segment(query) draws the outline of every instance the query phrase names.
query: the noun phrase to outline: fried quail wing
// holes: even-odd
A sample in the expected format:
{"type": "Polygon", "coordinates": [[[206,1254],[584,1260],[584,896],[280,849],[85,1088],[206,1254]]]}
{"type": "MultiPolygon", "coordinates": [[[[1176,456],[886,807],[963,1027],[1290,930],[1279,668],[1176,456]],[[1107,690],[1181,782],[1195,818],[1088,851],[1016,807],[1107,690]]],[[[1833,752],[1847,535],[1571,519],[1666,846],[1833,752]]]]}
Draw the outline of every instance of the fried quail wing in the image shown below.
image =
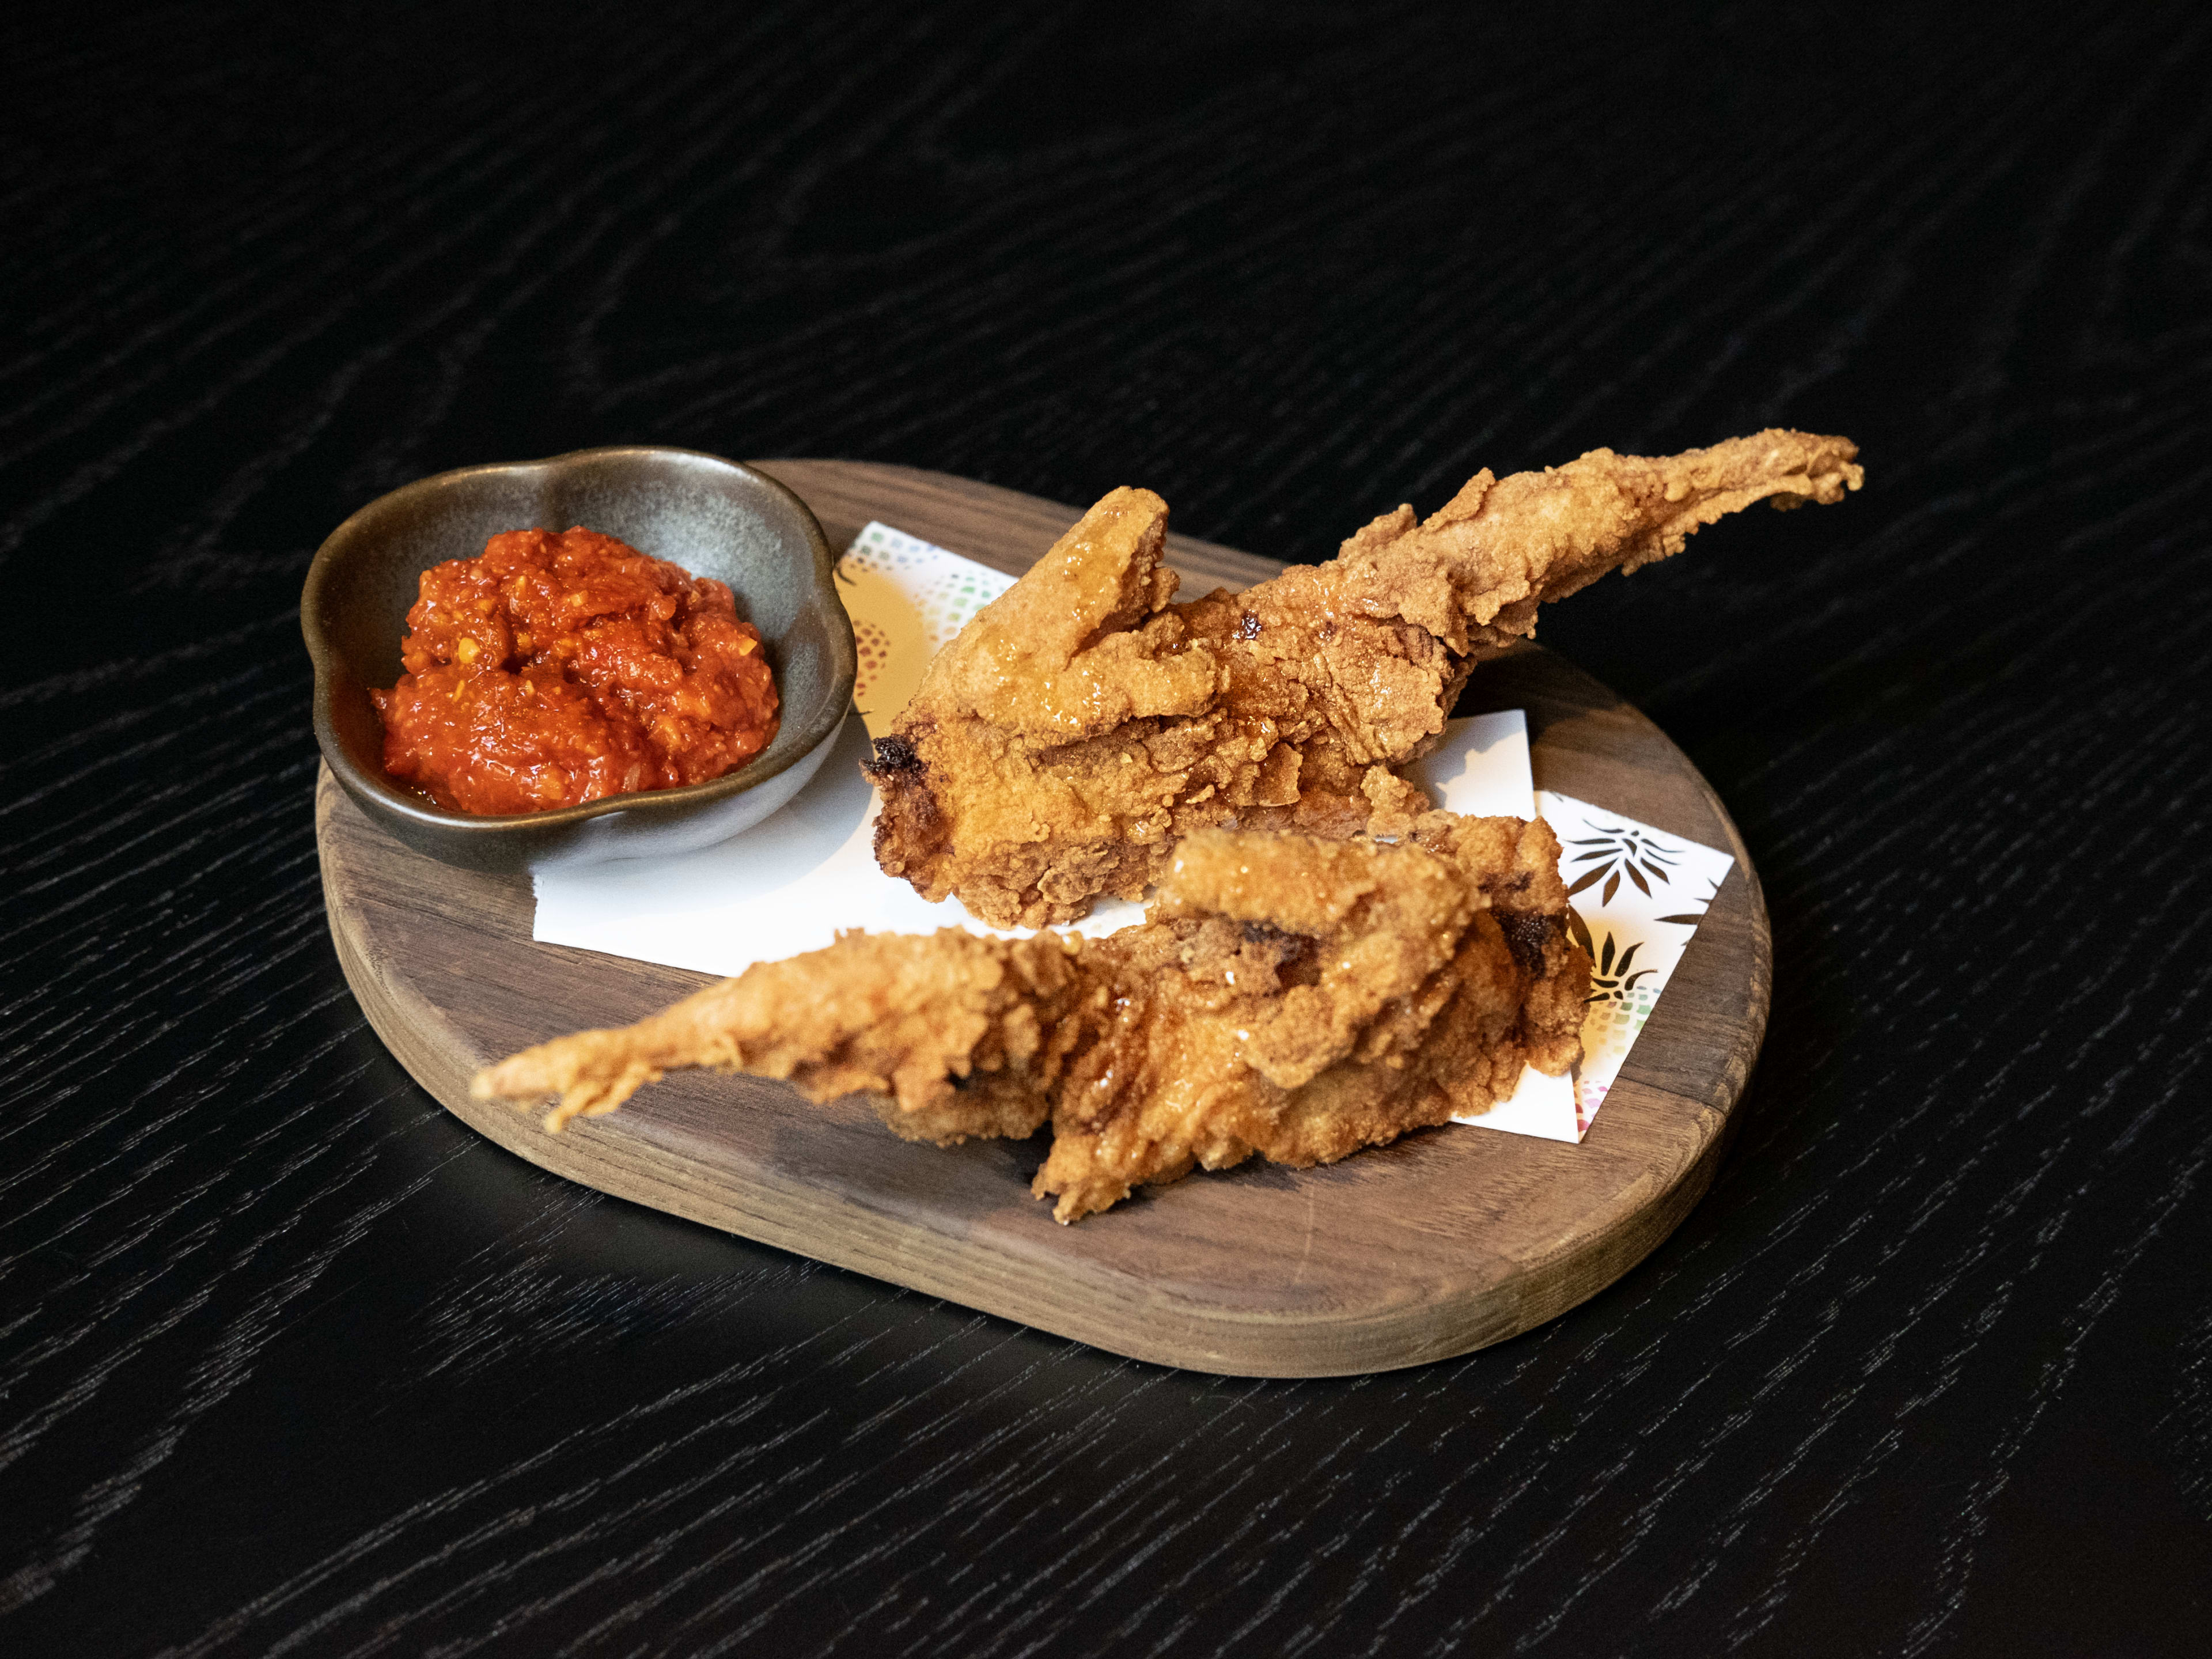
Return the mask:
{"type": "Polygon", "coordinates": [[[1566,465],[1497,480],[1486,470],[1425,522],[1404,506],[1360,530],[1325,564],[1292,568],[1259,586],[1172,605],[1176,577],[1161,568],[1167,507],[1149,490],[1115,489],[935,659],[908,708],[866,769],[884,795],[875,846],[879,866],[934,901],[952,894],[994,926],[1039,926],[1079,918],[1100,892],[1134,898],[1162,875],[1178,842],[1203,826],[1275,827],[1342,836],[1370,826],[1389,834],[1428,803],[1391,770],[1433,744],[1473,666],[1533,634],[1538,609],[1615,568],[1632,570],[1677,551],[1698,528],[1765,498],[1783,507],[1838,501],[1863,478],[1848,440],[1773,430],[1677,456],[1649,460],[1598,449],[1566,465]]]}
{"type": "Polygon", "coordinates": [[[1210,829],[1187,838],[1170,864],[1146,922],[1097,941],[1048,934],[1017,941],[981,939],[955,929],[921,937],[846,934],[827,950],[750,969],[628,1029],[583,1032],[531,1048],[478,1073],[478,1098],[560,1097],[546,1124],[614,1109],[642,1084],[680,1066],[709,1066],[787,1079],[817,1102],[858,1092],[902,1135],[939,1141],[1032,1133],[1050,1119],[1054,1146],[1034,1185],[1064,1223],[1114,1205],[1136,1188],[1259,1156],[1297,1166],[1326,1162],[1510,1094],[1526,1063],[1556,1075],[1575,1060],[1590,964],[1569,936],[1557,841],[1544,823],[1429,813],[1411,821],[1401,844],[1210,829]]]}
{"type": "Polygon", "coordinates": [[[787,1080],[817,1103],[862,1093],[902,1137],[950,1144],[969,1137],[1027,1136],[1042,1125],[1049,1107],[1045,1091],[1080,1025],[1065,1018],[1085,988],[1073,942],[1051,933],[1024,940],[994,940],[950,929],[920,936],[845,933],[828,949],[750,968],[629,1027],[583,1031],[532,1048],[478,1073],[471,1090],[477,1099],[559,1097],[543,1121],[555,1131],[575,1116],[613,1112],[641,1086],[674,1069],[711,1067],[787,1080]]]}
{"type": "Polygon", "coordinates": [[[1414,838],[1400,844],[1209,829],[1184,839],[1163,876],[1148,923],[1091,944],[1085,965],[1110,988],[1097,1034],[1073,1052],[1054,1091],[1052,1149],[1033,1186],[1065,1222],[1113,1206],[1139,1185],[1173,1182],[1196,1167],[1218,1170],[1255,1155],[1294,1167],[1328,1162],[1510,1096],[1528,1063],[1556,1075],[1577,1059],[1589,960],[1569,937],[1557,839],[1546,823],[1431,814],[1414,821],[1414,838]]]}

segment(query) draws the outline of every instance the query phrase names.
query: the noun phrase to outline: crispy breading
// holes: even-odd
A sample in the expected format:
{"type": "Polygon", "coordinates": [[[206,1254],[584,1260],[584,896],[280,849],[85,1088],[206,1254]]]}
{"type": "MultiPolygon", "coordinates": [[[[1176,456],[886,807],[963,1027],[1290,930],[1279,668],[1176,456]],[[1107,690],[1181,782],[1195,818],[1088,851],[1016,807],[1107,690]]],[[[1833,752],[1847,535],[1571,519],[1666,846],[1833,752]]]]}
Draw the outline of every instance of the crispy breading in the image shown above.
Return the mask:
{"type": "Polygon", "coordinates": [[[1329,1162],[1511,1095],[1527,1063],[1557,1075],[1577,1059],[1589,960],[1569,938],[1557,842],[1547,824],[1510,819],[1456,820],[1439,812],[1415,820],[1416,838],[1399,845],[1213,829],[1194,832],[1171,858],[1147,923],[1091,945],[1085,964],[1112,987],[1111,1018],[1092,1042],[1073,1052],[1054,1092],[1053,1146],[1034,1190],[1055,1196],[1063,1222],[1114,1205],[1137,1186],[1235,1164],[1253,1155],[1295,1167],[1329,1162]]]}
{"type": "Polygon", "coordinates": [[[902,1135],[938,1140],[1031,1133],[1049,1118],[1054,1140],[1033,1188],[1065,1223],[1114,1205],[1135,1188],[1260,1157],[1297,1166],[1327,1162],[1510,1095],[1527,1063],[1557,1075],[1575,1060],[1590,963],[1569,936],[1557,841],[1546,824],[1426,813],[1400,844],[1215,829],[1193,834],[1170,863],[1146,922],[1097,941],[1057,935],[994,941],[952,929],[922,937],[843,935],[830,949],[752,968],[632,1027],[561,1037],[485,1069],[472,1085],[478,1098],[561,1097],[545,1124],[614,1109],[642,1084],[682,1066],[708,1066],[787,1079],[816,1102],[858,1092],[902,1135]]]}
{"type": "Polygon", "coordinates": [[[1148,490],[1118,489],[1105,497],[1020,580],[981,611],[934,660],[913,700],[865,769],[884,798],[874,843],[879,865],[934,901],[951,894],[994,926],[1039,926],[1079,918],[1099,893],[1138,897],[1188,834],[1208,825],[1290,828],[1338,836],[1398,824],[1427,803],[1390,770],[1433,745],[1473,666],[1533,634],[1538,609],[1614,569],[1632,570],[1678,550],[1697,528],[1765,498],[1782,507],[1838,501],[1863,478],[1848,440],[1778,430],[1652,460],[1596,450],[1565,466],[1496,480],[1485,470],[1425,522],[1406,506],[1369,524],[1322,565],[1295,568],[1239,595],[1223,589],[1185,605],[1170,604],[1177,578],[1162,567],[1167,507],[1148,490]]]}
{"type": "Polygon", "coordinates": [[[1087,987],[1077,972],[1074,942],[1050,933],[1025,940],[995,940],[951,928],[926,937],[847,932],[830,948],[756,967],[706,988],[629,1027],[583,1031],[528,1049],[477,1073],[471,1088],[477,1098],[560,1097],[543,1121],[556,1131],[574,1117],[613,1112],[641,1086],[672,1070],[705,1066],[789,1081],[817,1102],[861,1092],[879,1103],[890,1126],[906,1138],[952,1143],[971,1136],[1027,1136],[1044,1123],[1048,1084],[1076,1030],[1064,1017],[1087,987]]]}

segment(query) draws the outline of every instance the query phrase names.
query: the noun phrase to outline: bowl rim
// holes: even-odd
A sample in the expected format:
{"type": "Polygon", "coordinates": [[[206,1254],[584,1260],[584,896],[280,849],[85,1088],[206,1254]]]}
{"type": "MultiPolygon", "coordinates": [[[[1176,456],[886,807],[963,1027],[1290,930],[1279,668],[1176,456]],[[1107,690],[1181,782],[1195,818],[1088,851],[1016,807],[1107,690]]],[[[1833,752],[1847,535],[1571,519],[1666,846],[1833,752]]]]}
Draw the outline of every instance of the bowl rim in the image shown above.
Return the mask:
{"type": "Polygon", "coordinates": [[[834,738],[850,712],[858,659],[848,615],[836,590],[836,556],[812,509],[788,485],[755,467],[711,453],[670,446],[626,444],[586,447],[532,460],[477,464],[420,477],[362,504],[325,538],[312,559],[301,593],[301,628],[314,673],[313,728],[324,761],[355,797],[427,828],[484,837],[517,831],[549,832],[616,812],[641,812],[656,820],[682,814],[685,810],[738,794],[773,779],[834,738]],[[477,815],[447,811],[361,767],[338,739],[331,714],[336,682],[336,648],[321,625],[322,598],[343,557],[342,544],[360,520],[399,498],[447,488],[472,477],[556,468],[570,463],[624,457],[674,459],[709,463],[754,480],[794,508],[812,557],[815,586],[847,623],[841,637],[832,631],[833,690],[801,724],[793,744],[781,755],[764,754],[744,766],[716,778],[663,789],[621,793],[578,805],[520,814],[477,815]]]}

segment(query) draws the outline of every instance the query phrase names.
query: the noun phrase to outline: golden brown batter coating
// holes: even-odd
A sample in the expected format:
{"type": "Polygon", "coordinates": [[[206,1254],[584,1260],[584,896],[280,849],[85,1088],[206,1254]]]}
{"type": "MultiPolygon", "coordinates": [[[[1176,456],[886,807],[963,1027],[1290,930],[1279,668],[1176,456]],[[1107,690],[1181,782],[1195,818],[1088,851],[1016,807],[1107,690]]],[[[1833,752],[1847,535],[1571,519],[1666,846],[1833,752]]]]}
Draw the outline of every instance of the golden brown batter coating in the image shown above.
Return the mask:
{"type": "Polygon", "coordinates": [[[630,1027],[583,1031],[528,1049],[477,1073],[471,1091],[477,1098],[558,1097],[544,1125],[556,1131],[573,1117],[613,1112],[639,1087],[671,1070],[704,1066],[790,1081],[816,1102],[858,1092],[875,1099],[891,1127],[907,1138],[950,1143],[972,1136],[1030,1135],[1045,1121],[1045,1087],[1078,1029],[1065,1015],[1086,987],[1077,974],[1073,942],[1054,935],[1000,942],[950,929],[923,936],[845,933],[830,948],[756,967],[707,988],[630,1027]]]}
{"type": "Polygon", "coordinates": [[[1361,529],[1329,562],[1292,568],[1251,589],[1172,605],[1176,577],[1161,568],[1167,507],[1149,490],[1116,489],[936,658],[894,733],[878,742],[867,773],[884,795],[875,846],[879,864],[933,900],[952,894],[994,926],[1038,926],[1079,918],[1101,891],[1133,898],[1160,876],[1179,841],[1206,825],[1292,828],[1336,836],[1396,825],[1427,803],[1389,770],[1432,745],[1473,666],[1533,634],[1539,605],[1573,592],[1610,569],[1632,570],[1678,550],[1697,528],[1765,498],[1784,507],[1837,501],[1862,481],[1849,441],[1776,430],[1670,458],[1647,460],[1598,449],[1565,466],[1497,480],[1486,470],[1424,523],[1405,506],[1361,529]]]}
{"type": "Polygon", "coordinates": [[[949,929],[927,937],[844,935],[830,949],[749,969],[627,1030],[586,1031],[525,1051],[477,1075],[477,1097],[561,1096],[546,1124],[613,1109],[641,1084],[682,1066],[709,1066],[787,1079],[817,1102],[861,1092],[902,1135],[938,1140],[1031,1133],[1050,1117],[1054,1143],[1034,1187],[1063,1223],[1112,1206],[1136,1187],[1261,1156],[1295,1166],[1328,1161],[1510,1094],[1526,1063],[1557,1075],[1575,1060],[1590,964],[1569,937],[1557,842],[1546,824],[1426,813],[1401,845],[1211,829],[1186,839],[1167,869],[1146,922],[1097,941],[1057,936],[999,942],[949,929]]]}
{"type": "Polygon", "coordinates": [[[1176,1181],[1195,1166],[1218,1170],[1255,1155],[1295,1167],[1329,1162],[1511,1095],[1527,1063],[1556,1075],[1577,1059],[1589,960],[1569,939],[1557,841],[1546,823],[1429,814],[1416,822],[1416,840],[1398,845],[1211,830],[1194,832],[1175,853],[1146,924],[1091,945],[1085,966],[1111,987],[1110,1019],[1072,1056],[1054,1093],[1053,1148],[1034,1185],[1065,1222],[1112,1206],[1139,1184],[1176,1181]]]}

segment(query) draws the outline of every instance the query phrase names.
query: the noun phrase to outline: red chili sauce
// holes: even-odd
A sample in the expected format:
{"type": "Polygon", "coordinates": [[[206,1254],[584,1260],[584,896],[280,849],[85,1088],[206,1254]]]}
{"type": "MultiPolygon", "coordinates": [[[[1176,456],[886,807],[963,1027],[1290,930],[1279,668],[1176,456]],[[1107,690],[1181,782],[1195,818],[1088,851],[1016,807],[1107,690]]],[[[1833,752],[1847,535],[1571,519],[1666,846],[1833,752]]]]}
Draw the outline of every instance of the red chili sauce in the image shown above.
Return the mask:
{"type": "Polygon", "coordinates": [[[715,778],[750,760],[774,738],[779,701],[757,628],[738,617],[730,588],[580,526],[562,532],[526,529],[492,536],[480,557],[455,559],[423,572],[402,648],[405,672],[392,690],[370,693],[385,723],[385,768],[394,779],[422,790],[441,806],[476,814],[510,814],[571,805],[622,792],[665,787],[715,778]]]}

